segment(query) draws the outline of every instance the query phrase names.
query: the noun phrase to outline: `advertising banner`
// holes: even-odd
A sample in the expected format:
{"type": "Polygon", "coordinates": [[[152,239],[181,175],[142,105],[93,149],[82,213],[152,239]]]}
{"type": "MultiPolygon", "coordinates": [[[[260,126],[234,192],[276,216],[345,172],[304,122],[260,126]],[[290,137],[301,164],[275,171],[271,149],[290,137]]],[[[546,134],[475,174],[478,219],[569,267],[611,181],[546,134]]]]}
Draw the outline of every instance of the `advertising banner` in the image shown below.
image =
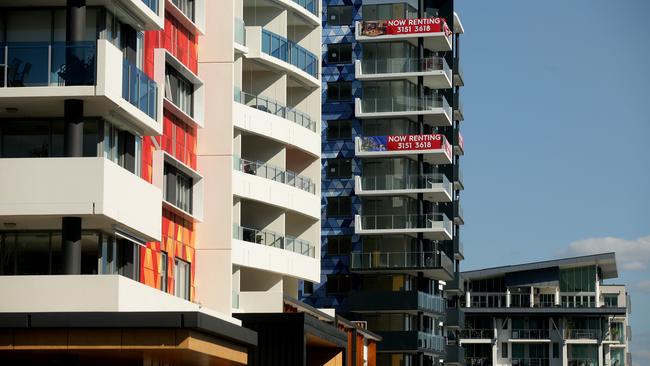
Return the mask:
{"type": "Polygon", "coordinates": [[[451,156],[451,146],[442,134],[427,134],[423,135],[394,135],[384,136],[362,137],[362,151],[397,151],[420,150],[429,150],[444,149],[446,154],[448,149],[449,151],[448,156],[451,156]]]}
{"type": "Polygon", "coordinates": [[[444,32],[446,36],[450,36],[452,33],[447,24],[445,19],[440,17],[432,17],[434,18],[410,19],[397,19],[378,21],[363,21],[362,24],[361,35],[371,37],[385,35],[417,34],[428,33],[437,33],[444,32]]]}

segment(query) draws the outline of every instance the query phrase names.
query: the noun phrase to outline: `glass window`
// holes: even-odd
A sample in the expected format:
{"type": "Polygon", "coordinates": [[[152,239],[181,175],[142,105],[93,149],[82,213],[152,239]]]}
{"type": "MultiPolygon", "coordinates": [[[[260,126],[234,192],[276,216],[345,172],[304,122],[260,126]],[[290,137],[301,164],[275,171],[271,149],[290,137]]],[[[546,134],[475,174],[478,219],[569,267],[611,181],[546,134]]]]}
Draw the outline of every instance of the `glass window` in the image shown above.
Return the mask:
{"type": "Polygon", "coordinates": [[[328,102],[352,101],[352,86],[351,82],[327,82],[327,98],[328,102]]]}
{"type": "Polygon", "coordinates": [[[116,238],[116,267],[117,273],[128,278],[138,281],[140,280],[139,263],[140,265],[140,246],[132,241],[120,238],[116,238]]]}
{"type": "Polygon", "coordinates": [[[194,85],[169,65],[166,65],[166,77],[165,98],[169,99],[176,106],[188,115],[193,117],[193,101],[194,85]]]}
{"type": "Polygon", "coordinates": [[[327,281],[326,290],[328,294],[339,294],[348,293],[351,288],[351,276],[347,275],[327,275],[327,281]]]}
{"type": "Polygon", "coordinates": [[[345,44],[330,44],[326,47],[328,48],[327,61],[329,63],[348,64],[352,62],[352,44],[347,43],[345,44]]]}
{"type": "Polygon", "coordinates": [[[195,9],[194,0],[172,0],[172,3],[186,15],[190,20],[194,21],[195,19],[195,9]]]}
{"type": "Polygon", "coordinates": [[[303,281],[303,295],[309,295],[313,294],[313,283],[309,281],[303,281]]]}
{"type": "Polygon", "coordinates": [[[352,164],[351,159],[337,158],[332,159],[327,159],[328,168],[327,171],[327,175],[326,175],[328,179],[337,178],[351,178],[352,174],[352,164]]]}
{"type": "Polygon", "coordinates": [[[168,281],[168,256],[166,252],[162,251],[160,253],[160,264],[159,268],[160,268],[159,272],[160,276],[160,287],[161,291],[166,292],[167,292],[168,286],[167,279],[168,281]]]}
{"type": "Polygon", "coordinates": [[[327,26],[352,26],[352,6],[348,5],[344,6],[327,6],[327,26]]]}
{"type": "Polygon", "coordinates": [[[174,292],[175,296],[188,300],[190,299],[190,277],[191,279],[190,263],[189,263],[178,258],[175,258],[174,265],[174,292]]]}
{"type": "Polygon", "coordinates": [[[327,197],[327,214],[329,217],[352,216],[351,197],[347,196],[343,196],[341,197],[327,197]]]}
{"type": "Polygon", "coordinates": [[[618,307],[618,295],[616,294],[605,294],[604,297],[604,306],[607,307],[618,307]]]}
{"type": "Polygon", "coordinates": [[[193,194],[192,190],[193,186],[193,179],[184,173],[169,164],[165,164],[164,169],[163,189],[164,199],[178,208],[191,214],[192,212],[192,204],[193,194]]]}
{"type": "Polygon", "coordinates": [[[351,251],[351,236],[328,236],[327,247],[327,251],[328,255],[349,255],[351,251]]]}
{"type": "Polygon", "coordinates": [[[332,120],[327,122],[327,137],[329,140],[342,139],[350,139],[352,136],[352,120],[332,120]]]}

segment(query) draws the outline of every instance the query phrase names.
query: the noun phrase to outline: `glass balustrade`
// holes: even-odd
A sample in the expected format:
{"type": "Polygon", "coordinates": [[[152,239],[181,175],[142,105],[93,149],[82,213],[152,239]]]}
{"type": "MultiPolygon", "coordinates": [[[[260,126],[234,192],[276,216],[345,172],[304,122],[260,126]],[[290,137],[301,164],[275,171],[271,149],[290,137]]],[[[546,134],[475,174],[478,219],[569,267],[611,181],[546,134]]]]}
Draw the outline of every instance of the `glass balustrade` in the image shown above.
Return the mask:
{"type": "Polygon", "coordinates": [[[315,0],[291,0],[295,3],[299,5],[307,10],[313,14],[317,16],[319,16],[318,11],[317,1],[315,0]]]}
{"type": "Polygon", "coordinates": [[[441,251],[424,252],[383,252],[377,251],[375,252],[355,252],[351,253],[351,267],[354,269],[369,269],[416,268],[433,269],[442,268],[452,273],[453,264],[449,258],[441,251]]]}
{"type": "Polygon", "coordinates": [[[318,59],[315,55],[296,43],[287,39],[282,36],[269,31],[265,29],[262,29],[262,52],[279,59],[292,65],[307,73],[315,78],[318,78],[318,59]]]}
{"type": "Polygon", "coordinates": [[[145,4],[148,7],[157,14],[158,12],[158,0],[142,0],[145,4]]]}
{"type": "Polygon", "coordinates": [[[246,44],[246,35],[245,24],[243,20],[239,18],[235,18],[234,25],[235,29],[234,30],[234,41],[239,44],[245,46],[246,44]]]}
{"type": "Polygon", "coordinates": [[[418,332],[418,347],[422,349],[426,349],[431,350],[438,352],[444,352],[446,347],[446,342],[444,337],[423,332],[418,332]]]}
{"type": "Polygon", "coordinates": [[[427,214],[423,215],[413,214],[411,215],[365,215],[361,216],[361,226],[363,230],[391,230],[414,229],[431,229],[435,227],[448,228],[450,227],[449,220],[445,214],[427,214]]]}
{"type": "Polygon", "coordinates": [[[143,71],[126,59],[123,59],[123,71],[122,90],[123,98],[136,107],[145,113],[151,118],[156,119],[157,112],[156,107],[157,103],[157,91],[158,93],[157,83],[147,76],[143,71]]]}
{"type": "Polygon", "coordinates": [[[362,190],[372,191],[377,190],[405,190],[428,189],[433,189],[439,187],[441,187],[452,196],[452,185],[448,179],[444,174],[427,174],[425,175],[394,175],[372,176],[365,176],[361,177],[361,184],[362,190]]]}
{"type": "Polygon", "coordinates": [[[441,95],[424,96],[422,98],[406,96],[385,97],[377,98],[362,98],[362,113],[383,113],[406,112],[428,111],[441,108],[450,116],[451,109],[445,97],[441,95]]]}
{"type": "Polygon", "coordinates": [[[362,74],[404,73],[443,71],[451,81],[452,75],[452,71],[444,58],[436,56],[422,59],[412,58],[396,58],[374,59],[364,59],[362,62],[362,74]]]}

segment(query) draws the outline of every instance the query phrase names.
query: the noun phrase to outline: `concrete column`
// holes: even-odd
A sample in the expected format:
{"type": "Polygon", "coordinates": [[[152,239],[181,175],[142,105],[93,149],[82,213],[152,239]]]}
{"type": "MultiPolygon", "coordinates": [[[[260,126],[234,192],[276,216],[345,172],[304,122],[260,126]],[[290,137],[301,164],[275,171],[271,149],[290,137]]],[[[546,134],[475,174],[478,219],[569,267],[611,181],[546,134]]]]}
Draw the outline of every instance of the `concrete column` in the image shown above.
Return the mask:
{"type": "Polygon", "coordinates": [[[511,304],[511,294],[509,289],[507,289],[506,292],[506,307],[509,308],[511,304]]]}
{"type": "Polygon", "coordinates": [[[466,291],[465,295],[466,297],[466,307],[469,308],[471,307],[471,298],[470,291],[466,291]]]}
{"type": "MultiPolygon", "coordinates": [[[[84,104],[82,100],[70,99],[64,101],[64,157],[83,157],[83,152],[84,104]]],[[[82,222],[80,217],[63,217],[62,222],[62,233],[63,269],[64,273],[72,275],[81,274],[81,238],[82,222]]],[[[67,11],[66,38],[67,43],[83,41],[85,37],[86,21],[86,0],[67,0],[66,13],[67,11]]],[[[65,79],[66,85],[84,85],[83,52],[73,47],[68,47],[66,51],[66,70],[65,79]]]]}
{"type": "Polygon", "coordinates": [[[603,359],[603,345],[604,344],[600,343],[598,345],[598,366],[604,366],[603,359]]]}
{"type": "Polygon", "coordinates": [[[497,349],[498,343],[496,342],[492,342],[492,363],[490,364],[495,365],[499,364],[498,363],[498,358],[499,356],[498,351],[498,347],[497,349]]]}
{"type": "Polygon", "coordinates": [[[596,280],[595,287],[595,305],[596,307],[600,307],[601,306],[600,301],[600,285],[598,277],[596,280]]]}
{"type": "Polygon", "coordinates": [[[563,340],[562,345],[562,365],[568,365],[568,347],[566,343],[567,342],[563,340]]]}
{"type": "Polygon", "coordinates": [[[531,308],[534,307],[534,300],[535,296],[534,292],[534,288],[532,285],[530,288],[530,306],[531,308]]]}
{"type": "Polygon", "coordinates": [[[77,217],[62,217],[62,240],[63,262],[63,268],[64,274],[73,275],[81,274],[81,218],[77,217]]]}
{"type": "Polygon", "coordinates": [[[555,305],[558,306],[560,305],[560,291],[559,287],[557,287],[555,293],[555,297],[554,302],[555,300],[555,305]]]}

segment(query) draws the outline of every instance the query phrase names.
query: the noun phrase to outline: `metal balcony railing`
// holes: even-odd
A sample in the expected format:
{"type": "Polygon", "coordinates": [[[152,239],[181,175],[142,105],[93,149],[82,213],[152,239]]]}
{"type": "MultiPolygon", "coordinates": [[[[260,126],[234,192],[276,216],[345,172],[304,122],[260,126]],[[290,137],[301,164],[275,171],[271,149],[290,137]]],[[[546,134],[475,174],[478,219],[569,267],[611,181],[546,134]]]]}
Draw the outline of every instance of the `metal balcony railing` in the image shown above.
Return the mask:
{"type": "Polygon", "coordinates": [[[315,0],[291,0],[295,3],[299,5],[307,10],[313,14],[317,16],[319,16],[318,11],[318,2],[315,0]]]}
{"type": "Polygon", "coordinates": [[[262,29],[262,52],[279,59],[292,65],[307,73],[315,78],[318,78],[318,58],[312,53],[296,43],[287,39],[280,35],[274,33],[265,29],[262,29]]]}
{"type": "Polygon", "coordinates": [[[437,213],[439,214],[430,214],[420,215],[416,214],[406,215],[366,215],[360,216],[361,222],[361,228],[364,230],[392,230],[415,229],[431,229],[435,227],[439,227],[451,231],[451,225],[450,221],[445,214],[437,213]]]}
{"type": "Polygon", "coordinates": [[[234,160],[234,169],[246,173],[289,185],[313,194],[316,194],[316,185],[312,182],[311,178],[305,177],[291,171],[281,169],[281,168],[260,162],[255,162],[235,157],[234,160]]]}
{"type": "Polygon", "coordinates": [[[150,78],[141,70],[135,65],[124,58],[123,63],[122,97],[153,119],[157,119],[157,96],[158,90],[157,83],[150,78]]]}
{"type": "Polygon", "coordinates": [[[418,332],[418,348],[430,350],[437,352],[444,352],[446,348],[446,342],[444,336],[435,335],[423,332],[418,332]]]}
{"type": "Polygon", "coordinates": [[[243,227],[233,223],[233,238],[244,241],[286,250],[314,258],[315,256],[315,247],[308,241],[289,236],[285,236],[276,232],[243,227]]]}
{"type": "Polygon", "coordinates": [[[312,131],[316,133],[316,127],[317,123],[307,114],[285,105],[273,99],[244,92],[235,87],[234,96],[234,101],[259,110],[265,112],[284,118],[312,131]]]}
{"type": "Polygon", "coordinates": [[[490,357],[465,357],[465,365],[470,366],[492,366],[492,358],[490,357]]]}
{"type": "Polygon", "coordinates": [[[494,339],[494,329],[462,329],[460,332],[460,339],[494,339]]]}
{"type": "Polygon", "coordinates": [[[420,98],[416,97],[403,96],[391,97],[382,97],[376,98],[364,97],[362,100],[362,113],[383,113],[406,112],[422,112],[442,108],[447,115],[451,118],[452,109],[444,96],[440,95],[432,95],[420,98]]]}
{"type": "Polygon", "coordinates": [[[436,313],[444,314],[446,309],[446,299],[439,296],[426,293],[422,292],[418,292],[418,306],[423,309],[436,313]]]}
{"type": "Polygon", "coordinates": [[[564,338],[569,339],[600,339],[600,331],[595,329],[564,329],[564,338]]]}
{"type": "Polygon", "coordinates": [[[511,333],[511,339],[535,339],[533,340],[549,339],[550,334],[548,329],[513,329],[511,333]]]}
{"type": "Polygon", "coordinates": [[[361,176],[361,185],[363,190],[373,191],[378,190],[405,190],[428,189],[433,189],[436,185],[440,185],[451,196],[453,193],[452,185],[448,178],[443,174],[410,175],[394,175],[372,176],[361,176]]]}
{"type": "Polygon", "coordinates": [[[453,271],[453,263],[443,252],[439,251],[433,252],[361,252],[363,253],[355,252],[351,253],[351,268],[362,270],[387,269],[422,268],[423,269],[444,269],[450,273],[453,271]]]}
{"type": "Polygon", "coordinates": [[[13,42],[11,43],[0,43],[0,87],[27,87],[50,86],[90,86],[96,84],[96,42],[13,42]]]}
{"type": "Polygon", "coordinates": [[[549,358],[512,358],[512,366],[549,366],[550,362],[549,358]]]}
{"type": "Polygon", "coordinates": [[[239,44],[243,46],[246,46],[246,33],[244,20],[243,20],[239,18],[235,18],[234,21],[234,41],[239,44]]]}
{"type": "Polygon", "coordinates": [[[598,360],[596,359],[584,358],[568,358],[568,366],[598,366],[598,360]]]}
{"type": "Polygon", "coordinates": [[[450,81],[452,77],[452,71],[444,58],[436,56],[422,59],[412,58],[397,58],[375,59],[364,59],[362,62],[362,73],[367,74],[403,73],[424,72],[431,72],[441,70],[445,73],[450,81]]]}

